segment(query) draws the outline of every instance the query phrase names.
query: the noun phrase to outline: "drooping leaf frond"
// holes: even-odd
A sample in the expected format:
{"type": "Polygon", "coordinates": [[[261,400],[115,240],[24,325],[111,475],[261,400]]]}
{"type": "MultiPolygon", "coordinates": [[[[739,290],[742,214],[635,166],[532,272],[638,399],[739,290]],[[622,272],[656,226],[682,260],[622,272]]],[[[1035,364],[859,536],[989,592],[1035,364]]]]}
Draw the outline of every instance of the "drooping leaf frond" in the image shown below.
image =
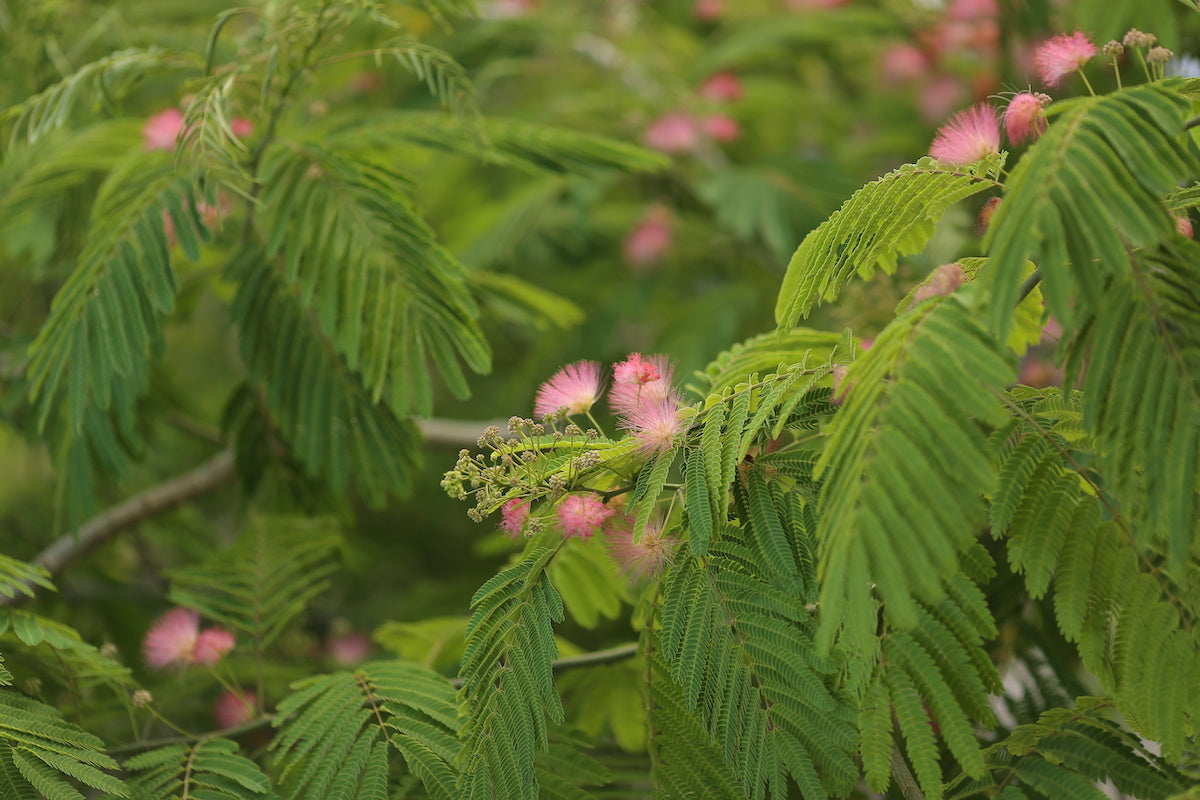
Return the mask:
{"type": "Polygon", "coordinates": [[[329,586],[328,577],[337,569],[332,555],[341,542],[331,521],[294,518],[255,518],[232,547],[213,555],[207,562],[172,572],[171,598],[177,605],[198,610],[206,617],[225,623],[237,631],[248,634],[260,648],[269,645],[297,615],[303,612],[309,602],[329,586]]]}
{"type": "Polygon", "coordinates": [[[1095,307],[1106,294],[1106,278],[1129,274],[1130,249],[1144,248],[1171,237],[1176,227],[1163,198],[1181,182],[1195,177],[1198,162],[1185,148],[1181,136],[1190,105],[1169,82],[1141,86],[1104,96],[1072,100],[1012,172],[1003,200],[992,219],[985,242],[992,257],[983,278],[992,293],[990,328],[1006,332],[1023,278],[1021,269],[1028,259],[1039,266],[1049,308],[1069,331],[1077,315],[1095,307]]]}
{"type": "Polygon", "coordinates": [[[299,302],[319,324],[324,336],[360,377],[375,403],[382,400],[396,416],[415,410],[426,417],[432,412],[432,388],[426,362],[432,361],[452,391],[461,398],[470,393],[458,359],[480,374],[490,369],[490,350],[475,321],[475,306],[465,286],[465,270],[438,242],[408,198],[406,181],[394,171],[351,154],[308,147],[295,150],[276,150],[264,166],[263,221],[267,236],[267,259],[279,262],[281,276],[299,302]]]}
{"type": "Polygon", "coordinates": [[[0,553],[0,594],[7,598],[12,599],[19,593],[29,597],[33,597],[33,586],[39,586],[46,589],[54,590],[54,586],[50,579],[49,572],[42,567],[5,556],[0,553]]]}
{"type": "Polygon", "coordinates": [[[895,270],[898,256],[920,252],[933,234],[934,223],[955,203],[997,184],[994,178],[1001,164],[991,159],[968,168],[946,166],[926,157],[914,164],[905,165],[858,190],[836,213],[807,235],[791,259],[776,303],[775,320],[781,331],[795,326],[818,302],[834,299],[844,284],[855,274],[868,279],[878,267],[890,274],[895,270]]]}
{"type": "Polygon", "coordinates": [[[284,796],[296,800],[324,800],[331,797],[360,800],[386,798],[389,770],[397,751],[410,773],[418,777],[432,799],[455,800],[458,712],[450,682],[426,668],[407,661],[370,662],[353,671],[311,678],[293,685],[294,693],[280,703],[275,723],[278,733],[271,746],[277,755],[284,796]]]}
{"type": "Polygon", "coordinates": [[[94,688],[101,687],[123,699],[136,685],[129,668],[82,638],[76,630],[64,624],[26,610],[9,608],[0,611],[0,638],[9,657],[12,668],[40,682],[43,692],[60,694],[65,699],[79,700],[91,696],[94,688]]]}
{"type": "Polygon", "coordinates": [[[406,491],[417,458],[415,426],[372,399],[360,376],[334,350],[317,321],[307,314],[296,296],[276,277],[274,267],[260,251],[249,248],[229,269],[241,284],[232,306],[232,315],[240,331],[239,344],[252,376],[265,386],[265,403],[278,423],[278,431],[311,476],[321,478],[337,491],[345,490],[352,477],[369,499],[378,504],[386,494],[406,491]]]}
{"type": "Polygon", "coordinates": [[[270,780],[256,764],[241,754],[235,742],[220,738],[205,738],[190,744],[171,745],[142,753],[126,761],[122,767],[131,774],[130,784],[135,800],[276,800],[270,780]]]}
{"type": "Polygon", "coordinates": [[[829,362],[843,340],[842,335],[805,328],[793,328],[788,330],[763,334],[736,344],[716,357],[704,370],[693,375],[686,387],[698,394],[706,395],[732,388],[751,374],[775,372],[783,365],[790,365],[802,361],[814,366],[829,362]]]}
{"type": "Polygon", "coordinates": [[[550,723],[559,724],[564,720],[562,704],[553,684],[551,664],[558,652],[552,625],[564,619],[562,598],[543,572],[556,551],[538,548],[518,564],[499,573],[479,589],[472,600],[473,613],[467,627],[467,641],[460,672],[463,683],[459,695],[467,716],[459,733],[463,746],[459,759],[461,771],[456,797],[472,800],[496,797],[534,800],[540,791],[534,764],[536,754],[548,750],[550,723]]]}
{"type": "Polygon", "coordinates": [[[124,782],[108,773],[118,768],[116,761],[106,754],[101,740],[66,720],[53,708],[7,689],[0,691],[0,787],[5,797],[56,800],[85,800],[75,782],[105,792],[114,797],[127,798],[131,796],[124,782]]]}
{"type": "Polygon", "coordinates": [[[828,475],[821,492],[822,617],[820,641],[827,648],[838,630],[855,646],[873,647],[877,613],[869,587],[875,585],[889,620],[904,630],[918,622],[917,597],[933,603],[941,596],[943,578],[960,569],[958,553],[970,544],[986,518],[980,492],[993,484],[995,478],[985,435],[979,425],[998,425],[1006,418],[998,393],[1013,376],[1009,357],[982,329],[965,289],[945,299],[928,301],[890,325],[849,372],[846,401],[828,429],[829,438],[815,473],[828,475]]]}

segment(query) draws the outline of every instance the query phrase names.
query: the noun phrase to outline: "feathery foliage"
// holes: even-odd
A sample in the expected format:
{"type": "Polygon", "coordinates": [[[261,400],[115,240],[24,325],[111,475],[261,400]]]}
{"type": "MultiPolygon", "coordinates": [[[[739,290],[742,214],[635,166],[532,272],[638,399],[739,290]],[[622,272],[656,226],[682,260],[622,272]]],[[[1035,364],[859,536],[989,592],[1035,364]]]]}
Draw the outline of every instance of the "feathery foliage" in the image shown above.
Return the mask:
{"type": "Polygon", "coordinates": [[[237,743],[223,738],[206,738],[191,744],[168,745],[130,758],[122,766],[132,776],[130,780],[131,797],[137,800],[276,800],[270,780],[255,763],[241,755],[237,743]]]}

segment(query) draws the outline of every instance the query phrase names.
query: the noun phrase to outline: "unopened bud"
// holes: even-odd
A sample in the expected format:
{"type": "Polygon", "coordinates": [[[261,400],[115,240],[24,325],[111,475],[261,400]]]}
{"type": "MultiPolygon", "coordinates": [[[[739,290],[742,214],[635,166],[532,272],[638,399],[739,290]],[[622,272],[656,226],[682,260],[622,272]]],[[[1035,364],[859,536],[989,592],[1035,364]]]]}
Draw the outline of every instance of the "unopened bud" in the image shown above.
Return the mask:
{"type": "Polygon", "coordinates": [[[153,702],[152,694],[148,690],[142,689],[138,689],[133,692],[131,700],[135,708],[142,708],[151,705],[153,702]]]}
{"type": "Polygon", "coordinates": [[[1164,47],[1156,46],[1150,49],[1146,55],[1146,62],[1153,65],[1160,65],[1164,64],[1171,59],[1174,55],[1172,51],[1164,47]]]}
{"type": "Polygon", "coordinates": [[[1174,216],[1176,229],[1179,234],[1188,238],[1193,238],[1193,228],[1191,220],[1186,216],[1174,216]]]}
{"type": "Polygon", "coordinates": [[[1157,43],[1157,37],[1153,34],[1143,32],[1135,28],[1131,28],[1124,36],[1122,40],[1125,47],[1149,47],[1157,43]]]}
{"type": "Polygon", "coordinates": [[[956,263],[951,263],[939,266],[925,283],[914,292],[912,303],[914,305],[933,297],[949,295],[965,283],[966,277],[960,265],[956,263]]]}
{"type": "Polygon", "coordinates": [[[833,379],[830,403],[838,407],[843,404],[849,391],[854,383],[845,381],[849,370],[845,364],[833,364],[831,372],[833,379]]]}
{"type": "Polygon", "coordinates": [[[998,195],[987,199],[984,204],[979,214],[976,227],[977,236],[982,237],[985,235],[989,227],[992,216],[1001,203],[1001,199],[998,195]]]}
{"type": "Polygon", "coordinates": [[[1111,40],[1105,44],[1102,49],[1103,54],[1110,57],[1114,57],[1123,54],[1125,48],[1123,44],[1115,40],[1111,40]]]}
{"type": "Polygon", "coordinates": [[[115,643],[111,642],[104,642],[99,649],[101,655],[107,658],[115,660],[119,655],[119,651],[115,643]]]}

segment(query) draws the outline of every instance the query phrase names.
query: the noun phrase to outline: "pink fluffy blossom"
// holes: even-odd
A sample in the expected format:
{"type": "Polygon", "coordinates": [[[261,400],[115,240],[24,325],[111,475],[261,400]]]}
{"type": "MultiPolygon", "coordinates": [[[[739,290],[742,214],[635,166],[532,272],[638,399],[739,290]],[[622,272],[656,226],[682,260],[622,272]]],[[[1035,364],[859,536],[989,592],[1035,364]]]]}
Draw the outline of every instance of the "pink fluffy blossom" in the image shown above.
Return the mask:
{"type": "Polygon", "coordinates": [[[918,105],[923,119],[931,123],[943,119],[951,111],[962,103],[967,95],[967,89],[958,78],[948,75],[938,75],[921,89],[918,99],[918,105]]]}
{"type": "Polygon", "coordinates": [[[925,76],[931,68],[931,61],[923,49],[911,43],[900,43],[890,47],[880,55],[879,69],[885,82],[893,86],[903,83],[912,83],[925,76]]]}
{"type": "Polygon", "coordinates": [[[213,711],[216,724],[219,729],[226,729],[235,727],[245,724],[254,720],[257,715],[255,710],[257,699],[254,693],[239,690],[235,692],[227,690],[215,702],[213,711]]]}
{"type": "Polygon", "coordinates": [[[363,661],[370,655],[372,646],[370,638],[364,632],[344,629],[330,633],[326,639],[326,652],[333,661],[344,666],[353,666],[363,661]]]}
{"type": "Polygon", "coordinates": [[[231,120],[230,125],[230,129],[235,136],[239,138],[246,138],[252,134],[254,127],[252,122],[244,118],[237,117],[231,120]]]}
{"type": "Polygon", "coordinates": [[[607,527],[607,545],[610,553],[628,579],[635,580],[658,576],[667,569],[672,562],[679,543],[676,537],[664,535],[664,524],[662,520],[651,520],[647,525],[639,542],[633,542],[634,520],[628,515],[622,515],[611,521],[607,527]]]}
{"type": "Polygon", "coordinates": [[[730,72],[720,72],[712,75],[705,81],[700,90],[701,98],[716,102],[735,102],[741,99],[743,95],[743,87],[737,76],[730,72]]]}
{"type": "Polygon", "coordinates": [[[625,361],[614,365],[614,382],[609,395],[610,406],[615,414],[626,415],[644,404],[655,404],[667,399],[672,393],[673,367],[666,356],[655,355],[645,359],[639,354],[633,353],[625,361]]]}
{"type": "Polygon", "coordinates": [[[166,612],[155,621],[145,636],[142,647],[145,660],[151,667],[162,668],[172,665],[185,666],[193,661],[193,654],[199,635],[199,614],[193,610],[181,608],[175,608],[166,612]]]}
{"type": "Polygon", "coordinates": [[[699,129],[695,119],[684,112],[672,112],[661,117],[651,124],[643,133],[643,140],[646,145],[667,154],[678,154],[693,151],[699,143],[699,129]]]}
{"type": "Polygon", "coordinates": [[[161,150],[166,151],[175,151],[176,143],[183,124],[183,114],[179,109],[171,108],[148,118],[142,129],[143,141],[143,149],[147,151],[161,150]]]}
{"type": "Polygon", "coordinates": [[[1193,226],[1191,220],[1186,216],[1175,216],[1174,219],[1177,232],[1181,235],[1188,238],[1193,238],[1193,226]]]}
{"type": "Polygon", "coordinates": [[[514,498],[506,502],[501,509],[502,518],[498,528],[509,534],[514,540],[519,538],[530,512],[530,503],[526,500],[514,498]]]}
{"type": "Polygon", "coordinates": [[[626,261],[634,267],[643,268],[649,267],[659,262],[671,249],[673,242],[673,220],[670,210],[663,206],[655,205],[648,209],[642,219],[626,238],[623,250],[626,261]]]}
{"type": "Polygon", "coordinates": [[[193,649],[192,658],[193,662],[208,666],[213,666],[235,646],[235,637],[230,631],[216,626],[202,631],[197,638],[193,649]]]}
{"type": "Polygon", "coordinates": [[[535,412],[538,417],[545,417],[552,414],[565,407],[569,415],[581,414],[589,410],[595,402],[601,391],[600,365],[596,362],[590,361],[581,361],[569,365],[560,370],[539,388],[535,401],[535,412]]]}
{"type": "Polygon", "coordinates": [[[939,129],[930,148],[930,155],[939,160],[954,165],[970,164],[999,151],[1000,139],[999,123],[993,109],[985,104],[979,104],[957,114],[946,124],[939,129]]]}
{"type": "Polygon", "coordinates": [[[1013,97],[1004,113],[1004,124],[1009,141],[1014,145],[1022,144],[1025,140],[1038,137],[1045,129],[1046,125],[1043,110],[1049,99],[1047,95],[1022,92],[1013,97]]]}
{"type": "Polygon", "coordinates": [[[710,138],[719,142],[727,142],[737,140],[741,135],[741,129],[739,123],[730,116],[723,114],[706,115],[700,122],[701,129],[710,138]]]}
{"type": "Polygon", "coordinates": [[[640,440],[642,452],[648,454],[662,453],[670,449],[684,428],[684,423],[678,419],[679,401],[673,394],[663,399],[651,402],[641,402],[624,416],[620,423],[621,427],[630,431],[640,440]]]}
{"type": "Polygon", "coordinates": [[[713,22],[719,19],[724,13],[724,5],[723,0],[697,0],[693,8],[693,13],[697,19],[706,22],[713,22]]]}
{"type": "Polygon", "coordinates": [[[1096,46],[1080,30],[1070,34],[1060,34],[1044,42],[1037,48],[1034,58],[1034,62],[1041,79],[1047,86],[1056,87],[1069,75],[1081,69],[1097,52],[1096,46]]]}
{"type": "Polygon", "coordinates": [[[577,537],[587,541],[614,512],[592,494],[571,494],[562,499],[557,509],[557,514],[561,523],[564,537],[577,537]]]}
{"type": "Polygon", "coordinates": [[[946,11],[946,16],[952,20],[968,21],[987,18],[996,18],[999,14],[999,7],[996,0],[951,0],[946,11]]]}

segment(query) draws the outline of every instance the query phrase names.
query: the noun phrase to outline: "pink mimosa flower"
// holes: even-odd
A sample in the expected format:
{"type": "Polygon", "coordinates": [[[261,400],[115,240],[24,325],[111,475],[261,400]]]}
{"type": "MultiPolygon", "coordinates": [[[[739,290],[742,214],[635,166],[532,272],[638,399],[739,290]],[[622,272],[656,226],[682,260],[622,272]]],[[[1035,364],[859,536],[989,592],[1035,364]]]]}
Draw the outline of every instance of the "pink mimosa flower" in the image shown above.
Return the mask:
{"type": "Polygon", "coordinates": [[[999,14],[999,7],[996,0],[951,0],[947,8],[946,14],[948,18],[956,20],[967,21],[989,18],[996,18],[999,14]]]}
{"type": "Polygon", "coordinates": [[[719,114],[705,116],[700,123],[703,132],[712,139],[719,142],[727,142],[737,140],[741,135],[741,128],[737,121],[727,115],[719,114]]]}
{"type": "Polygon", "coordinates": [[[677,418],[680,402],[673,395],[655,402],[641,402],[620,421],[621,427],[630,431],[641,441],[641,451],[646,454],[654,454],[668,451],[675,443],[676,439],[684,428],[684,424],[677,418]]]}
{"type": "Polygon", "coordinates": [[[365,660],[370,654],[372,645],[369,637],[361,631],[343,630],[342,632],[332,633],[326,638],[326,650],[330,658],[335,662],[344,666],[353,666],[365,660]]]}
{"type": "Polygon", "coordinates": [[[743,95],[743,87],[737,76],[730,72],[720,72],[710,76],[704,83],[700,90],[701,98],[715,102],[737,102],[743,95]]]}
{"type": "Polygon", "coordinates": [[[235,646],[235,637],[230,631],[217,627],[207,629],[200,633],[195,643],[192,656],[195,663],[210,666],[214,665],[235,646]]]}
{"type": "Polygon", "coordinates": [[[606,529],[609,552],[628,578],[635,581],[661,574],[672,562],[679,542],[676,537],[664,535],[664,524],[662,520],[653,520],[647,525],[639,542],[633,542],[634,520],[628,515],[621,515],[610,522],[606,529]]]}
{"type": "Polygon", "coordinates": [[[706,22],[713,22],[719,19],[724,13],[724,7],[723,0],[697,0],[693,8],[693,13],[698,20],[706,22]]]}
{"type": "Polygon", "coordinates": [[[174,608],[165,613],[155,621],[145,636],[143,643],[143,655],[148,665],[157,668],[162,668],[171,665],[185,666],[192,663],[194,650],[199,636],[199,614],[193,610],[181,608],[174,608]]]}
{"type": "Polygon", "coordinates": [[[1188,238],[1193,238],[1193,226],[1191,220],[1186,216],[1174,216],[1177,233],[1188,238]]]}
{"type": "Polygon", "coordinates": [[[230,124],[230,128],[233,134],[239,138],[246,138],[252,134],[254,127],[252,122],[244,118],[237,117],[231,120],[230,124]]]}
{"type": "Polygon", "coordinates": [[[1042,43],[1037,49],[1034,59],[1035,65],[1042,80],[1047,86],[1056,87],[1069,75],[1081,69],[1097,52],[1096,46],[1080,30],[1070,34],[1060,34],[1042,43]]]}
{"type": "Polygon", "coordinates": [[[891,85],[914,82],[926,75],[931,68],[931,62],[924,50],[910,43],[895,44],[882,53],[879,63],[879,69],[885,82],[891,85]]]}
{"type": "Polygon", "coordinates": [[[939,160],[954,165],[965,165],[981,160],[990,154],[999,152],[1000,138],[999,122],[993,109],[985,104],[978,104],[956,115],[938,131],[930,149],[930,155],[939,160]]]}
{"type": "Polygon", "coordinates": [[[556,511],[566,538],[575,537],[588,540],[614,512],[592,494],[570,494],[561,501],[556,511]]]}
{"type": "Polygon", "coordinates": [[[923,119],[931,123],[945,118],[947,114],[962,103],[967,94],[966,88],[960,80],[950,75],[938,75],[921,90],[918,99],[918,105],[923,119]]]}
{"type": "Polygon", "coordinates": [[[699,131],[696,121],[688,114],[681,112],[673,112],[659,118],[644,131],[643,140],[646,145],[667,154],[677,154],[689,152],[696,148],[699,142],[699,131]]]}
{"type": "Polygon", "coordinates": [[[535,412],[538,417],[545,417],[552,414],[565,407],[569,416],[586,412],[593,406],[601,391],[600,365],[595,361],[580,361],[564,367],[539,388],[535,401],[535,412]]]}
{"type": "Polygon", "coordinates": [[[1013,97],[1004,113],[1004,122],[1007,135],[1012,145],[1017,145],[1031,138],[1035,139],[1045,130],[1046,124],[1043,112],[1044,106],[1049,100],[1047,95],[1024,92],[1013,97]]]}
{"type": "Polygon", "coordinates": [[[143,142],[143,149],[147,151],[161,150],[166,151],[175,151],[177,140],[183,125],[183,113],[178,109],[172,108],[150,117],[142,128],[143,142]]]}
{"type": "Polygon", "coordinates": [[[666,356],[654,355],[644,360],[640,354],[633,353],[625,361],[614,365],[614,382],[609,395],[610,408],[619,415],[627,415],[644,404],[652,405],[665,400],[672,395],[673,367],[666,356]]]}
{"type": "Polygon", "coordinates": [[[235,727],[254,721],[256,714],[255,710],[257,699],[254,693],[239,690],[235,692],[226,690],[214,704],[214,719],[219,729],[226,729],[235,727]]]}
{"type": "Polygon", "coordinates": [[[515,540],[519,538],[530,512],[530,503],[526,500],[515,498],[505,502],[501,509],[502,519],[499,525],[500,529],[508,534],[515,540]]]}
{"type": "Polygon", "coordinates": [[[628,236],[623,247],[626,261],[634,267],[649,267],[661,260],[671,248],[673,241],[672,216],[669,210],[662,206],[655,205],[648,209],[643,218],[628,236]]]}

